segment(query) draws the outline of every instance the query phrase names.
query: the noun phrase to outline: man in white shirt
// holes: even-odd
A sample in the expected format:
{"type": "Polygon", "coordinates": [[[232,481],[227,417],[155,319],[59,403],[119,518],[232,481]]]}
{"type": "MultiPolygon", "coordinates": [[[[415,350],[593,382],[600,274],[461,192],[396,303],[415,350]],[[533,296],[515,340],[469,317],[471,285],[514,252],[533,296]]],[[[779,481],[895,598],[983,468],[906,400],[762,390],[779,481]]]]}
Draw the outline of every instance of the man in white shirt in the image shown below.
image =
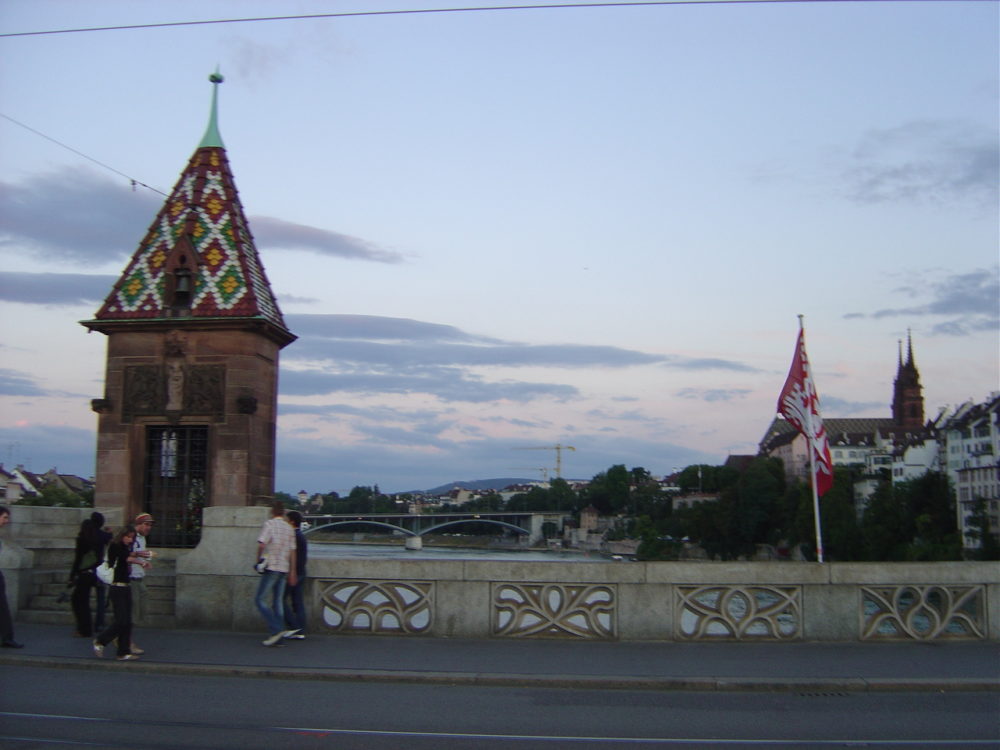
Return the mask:
{"type": "MultiPolygon", "coordinates": [[[[148,513],[140,513],[133,522],[136,532],[135,541],[132,547],[132,555],[144,559],[145,564],[139,563],[131,563],[129,573],[133,603],[132,616],[133,625],[143,623],[148,613],[148,599],[145,579],[146,571],[150,566],[149,560],[152,556],[152,552],[147,549],[147,537],[151,530],[154,522],[152,515],[148,513]]],[[[137,646],[133,640],[131,644],[131,652],[136,655],[144,654],[144,650],[137,646]]]]}
{"type": "Polygon", "coordinates": [[[262,643],[266,646],[275,646],[285,637],[295,634],[297,630],[285,630],[283,601],[286,583],[296,584],[296,541],[293,527],[285,519],[283,502],[277,501],[272,506],[271,517],[263,526],[258,537],[257,558],[264,561],[264,568],[255,598],[255,603],[268,625],[269,635],[262,643]]]}

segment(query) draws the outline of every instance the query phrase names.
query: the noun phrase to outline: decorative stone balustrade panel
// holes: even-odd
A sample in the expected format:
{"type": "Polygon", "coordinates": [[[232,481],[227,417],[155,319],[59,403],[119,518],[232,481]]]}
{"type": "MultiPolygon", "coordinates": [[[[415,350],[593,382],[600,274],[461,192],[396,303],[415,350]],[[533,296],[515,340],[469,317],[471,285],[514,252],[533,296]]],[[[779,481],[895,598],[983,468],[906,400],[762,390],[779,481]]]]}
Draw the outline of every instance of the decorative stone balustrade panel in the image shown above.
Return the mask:
{"type": "Polygon", "coordinates": [[[596,639],[613,639],[617,637],[617,589],[616,585],[551,583],[538,584],[509,582],[503,583],[492,583],[491,600],[493,604],[492,635],[519,638],[542,637],[596,639]]]}
{"type": "Polygon", "coordinates": [[[707,586],[677,586],[678,638],[693,640],[792,640],[802,636],[801,586],[733,586],[711,585],[707,586]]]}
{"type": "Polygon", "coordinates": [[[433,622],[434,582],[341,579],[318,581],[323,623],[331,629],[342,632],[361,632],[381,634],[423,634],[429,631],[433,622]]]}
{"type": "Polygon", "coordinates": [[[887,586],[861,586],[861,640],[913,639],[924,640],[945,639],[986,639],[985,609],[986,603],[985,587],[981,585],[887,585],[887,586]]]}

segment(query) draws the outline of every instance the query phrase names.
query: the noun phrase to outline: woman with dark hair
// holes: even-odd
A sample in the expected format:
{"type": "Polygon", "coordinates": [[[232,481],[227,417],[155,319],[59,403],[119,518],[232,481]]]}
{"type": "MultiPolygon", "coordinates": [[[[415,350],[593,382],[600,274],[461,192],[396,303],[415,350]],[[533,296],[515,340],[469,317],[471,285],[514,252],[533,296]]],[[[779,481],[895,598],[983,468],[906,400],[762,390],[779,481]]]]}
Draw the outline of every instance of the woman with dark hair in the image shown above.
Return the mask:
{"type": "Polygon", "coordinates": [[[140,658],[131,652],[131,635],[132,625],[131,618],[132,600],[129,585],[130,564],[137,564],[146,568],[150,565],[145,559],[131,554],[131,549],[136,537],[136,528],[128,524],[120,530],[108,547],[107,562],[114,572],[113,581],[110,585],[110,598],[114,615],[114,622],[98,635],[93,644],[94,653],[99,657],[103,656],[105,646],[117,638],[117,660],[134,660],[140,658]]]}
{"type": "MultiPolygon", "coordinates": [[[[83,521],[76,539],[74,557],[70,573],[70,581],[73,586],[71,603],[76,622],[76,637],[92,637],[94,629],[91,614],[90,598],[91,590],[100,585],[95,573],[96,567],[103,561],[106,538],[102,529],[104,518],[100,513],[94,512],[91,517],[83,521]]],[[[98,604],[100,610],[102,603],[99,599],[98,604]]]]}

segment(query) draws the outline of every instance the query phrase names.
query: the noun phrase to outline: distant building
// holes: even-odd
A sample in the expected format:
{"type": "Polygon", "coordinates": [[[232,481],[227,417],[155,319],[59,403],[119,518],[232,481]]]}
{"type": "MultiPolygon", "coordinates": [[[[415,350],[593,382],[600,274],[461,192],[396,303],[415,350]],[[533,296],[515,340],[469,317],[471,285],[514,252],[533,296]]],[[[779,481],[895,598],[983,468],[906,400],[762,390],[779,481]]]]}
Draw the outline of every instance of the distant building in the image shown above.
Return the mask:
{"type": "MultiPolygon", "coordinates": [[[[977,501],[985,502],[992,534],[1000,531],[1000,392],[994,392],[982,403],[966,402],[950,412],[942,408],[936,417],[926,421],[920,376],[913,355],[912,338],[908,336],[905,359],[901,342],[894,386],[891,418],[824,418],[833,464],[857,468],[859,477],[854,486],[855,507],[860,519],[879,484],[888,479],[895,484],[919,478],[929,471],[946,471],[956,495],[957,522],[966,549],[979,547],[971,522],[977,501]]],[[[805,438],[780,416],[773,420],[760,444],[760,454],[783,459],[787,481],[810,481],[805,438]]]]}
{"type": "Polygon", "coordinates": [[[994,391],[985,402],[976,404],[969,402],[960,406],[943,426],[946,469],[956,493],[957,522],[963,538],[963,547],[974,549],[980,547],[980,540],[970,534],[973,530],[971,520],[977,501],[985,502],[990,525],[990,533],[1000,533],[1000,421],[1000,393],[994,391]]]}
{"type": "MultiPolygon", "coordinates": [[[[920,377],[913,355],[912,338],[908,336],[906,360],[900,343],[896,377],[893,385],[892,418],[823,418],[834,466],[854,467],[866,474],[890,467],[894,446],[916,439],[924,433],[923,417],[924,409],[920,377]]],[[[784,464],[786,480],[790,482],[809,482],[809,457],[806,440],[792,425],[779,415],[772,421],[759,445],[759,455],[780,458],[784,464]]]]}

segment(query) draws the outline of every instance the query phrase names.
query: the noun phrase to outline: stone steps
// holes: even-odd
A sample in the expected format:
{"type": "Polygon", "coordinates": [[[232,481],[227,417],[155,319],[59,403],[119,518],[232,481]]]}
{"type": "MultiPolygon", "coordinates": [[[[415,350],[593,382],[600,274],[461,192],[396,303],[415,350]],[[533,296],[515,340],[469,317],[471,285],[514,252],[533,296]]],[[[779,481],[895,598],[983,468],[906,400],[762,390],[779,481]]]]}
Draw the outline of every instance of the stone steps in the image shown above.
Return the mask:
{"type": "MultiPolygon", "coordinates": [[[[65,569],[37,569],[32,572],[32,583],[27,605],[18,612],[18,621],[43,624],[64,624],[72,628],[75,622],[69,598],[72,590],[67,584],[67,574],[65,569]]],[[[146,574],[148,615],[143,624],[148,627],[165,628],[176,628],[175,607],[175,589],[176,577],[174,560],[161,558],[156,560],[156,567],[146,574]]]]}

